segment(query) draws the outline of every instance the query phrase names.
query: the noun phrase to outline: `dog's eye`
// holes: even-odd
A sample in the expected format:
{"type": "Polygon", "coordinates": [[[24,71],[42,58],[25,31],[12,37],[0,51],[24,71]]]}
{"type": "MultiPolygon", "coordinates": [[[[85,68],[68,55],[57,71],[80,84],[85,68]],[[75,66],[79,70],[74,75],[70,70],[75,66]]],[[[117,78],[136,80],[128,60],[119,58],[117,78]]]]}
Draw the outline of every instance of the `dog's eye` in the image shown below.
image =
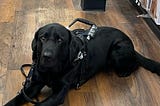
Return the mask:
{"type": "Polygon", "coordinates": [[[46,41],[46,39],[43,35],[40,39],[42,42],[46,41]]]}

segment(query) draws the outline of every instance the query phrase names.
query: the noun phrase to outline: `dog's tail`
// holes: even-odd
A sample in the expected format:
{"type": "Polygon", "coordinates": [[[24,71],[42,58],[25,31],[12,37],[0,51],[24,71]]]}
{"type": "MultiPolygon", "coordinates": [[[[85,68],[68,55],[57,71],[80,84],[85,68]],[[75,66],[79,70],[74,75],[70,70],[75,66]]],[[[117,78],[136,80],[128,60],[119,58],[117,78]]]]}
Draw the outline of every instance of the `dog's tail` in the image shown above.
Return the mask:
{"type": "Polygon", "coordinates": [[[160,63],[153,60],[147,58],[143,56],[137,52],[136,53],[137,59],[139,64],[146,69],[150,71],[159,75],[160,77],[160,63]]]}

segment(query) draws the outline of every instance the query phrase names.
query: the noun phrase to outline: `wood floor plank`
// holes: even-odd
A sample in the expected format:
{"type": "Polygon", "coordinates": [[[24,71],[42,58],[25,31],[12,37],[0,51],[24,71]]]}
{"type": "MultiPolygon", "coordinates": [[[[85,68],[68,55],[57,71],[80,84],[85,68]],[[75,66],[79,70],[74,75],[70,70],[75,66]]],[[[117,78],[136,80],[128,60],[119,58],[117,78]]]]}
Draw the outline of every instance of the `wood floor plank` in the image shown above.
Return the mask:
{"type": "Polygon", "coordinates": [[[13,29],[12,24],[6,23],[0,23],[0,33],[1,31],[0,39],[1,43],[0,41],[0,76],[3,76],[5,73],[6,72],[9,59],[9,55],[10,51],[11,41],[13,36],[12,35],[13,31],[12,33],[13,29]]]}
{"type": "Polygon", "coordinates": [[[12,51],[10,55],[10,60],[8,66],[8,70],[19,69],[20,66],[25,63],[32,63],[32,61],[30,57],[31,57],[32,50],[31,49],[31,43],[35,33],[35,13],[34,11],[30,11],[29,14],[24,11],[20,11],[16,13],[16,21],[14,27],[15,25],[15,30],[13,39],[12,40],[12,44],[11,51],[12,51]]]}
{"type": "Polygon", "coordinates": [[[1,0],[0,3],[0,15],[1,13],[0,18],[0,22],[13,22],[14,21],[15,11],[15,0],[1,0]]]}
{"type": "Polygon", "coordinates": [[[5,89],[6,81],[6,77],[7,69],[9,58],[10,50],[11,42],[13,35],[12,37],[13,30],[12,23],[0,23],[0,33],[1,31],[0,40],[0,105],[2,105],[2,101],[4,96],[3,95],[5,89]]]}
{"type": "Polygon", "coordinates": [[[2,102],[3,98],[3,93],[1,93],[0,96],[0,105],[3,106],[2,102]]]}
{"type": "Polygon", "coordinates": [[[24,77],[20,72],[19,70],[8,70],[8,72],[6,76],[6,81],[7,85],[6,83],[4,93],[3,97],[4,95],[3,100],[3,104],[4,104],[17,95],[18,92],[18,90],[19,92],[22,87],[22,82],[24,81],[24,77]]]}

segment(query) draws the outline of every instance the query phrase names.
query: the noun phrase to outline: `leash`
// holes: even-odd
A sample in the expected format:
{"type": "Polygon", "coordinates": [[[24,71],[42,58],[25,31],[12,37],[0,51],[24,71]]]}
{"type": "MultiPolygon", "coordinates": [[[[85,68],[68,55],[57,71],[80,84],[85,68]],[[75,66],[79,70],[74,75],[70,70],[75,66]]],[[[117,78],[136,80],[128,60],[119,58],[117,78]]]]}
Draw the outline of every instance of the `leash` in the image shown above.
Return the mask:
{"type": "Polygon", "coordinates": [[[33,72],[35,68],[35,64],[23,64],[20,69],[20,70],[22,74],[26,79],[23,83],[22,82],[23,88],[22,87],[21,92],[26,100],[29,102],[31,102],[33,104],[38,104],[42,102],[39,102],[38,98],[34,98],[37,100],[35,101],[33,100],[28,96],[27,95],[25,92],[25,89],[29,87],[31,83],[31,79],[33,74],[33,72]],[[27,76],[26,72],[25,74],[24,68],[26,67],[30,67],[30,70],[27,76]]]}
{"type": "Polygon", "coordinates": [[[34,99],[36,100],[34,100],[27,95],[25,91],[26,88],[27,90],[28,86],[29,88],[32,82],[32,76],[35,69],[36,71],[36,64],[23,64],[20,69],[20,70],[22,74],[26,79],[23,83],[22,82],[23,87],[20,92],[22,93],[26,101],[27,101],[33,104],[39,104],[43,102],[49,98],[51,96],[49,96],[45,99],[43,101],[39,101],[39,99],[35,97],[34,99]],[[30,67],[30,70],[27,76],[26,72],[25,74],[24,68],[26,67],[30,67]]]}

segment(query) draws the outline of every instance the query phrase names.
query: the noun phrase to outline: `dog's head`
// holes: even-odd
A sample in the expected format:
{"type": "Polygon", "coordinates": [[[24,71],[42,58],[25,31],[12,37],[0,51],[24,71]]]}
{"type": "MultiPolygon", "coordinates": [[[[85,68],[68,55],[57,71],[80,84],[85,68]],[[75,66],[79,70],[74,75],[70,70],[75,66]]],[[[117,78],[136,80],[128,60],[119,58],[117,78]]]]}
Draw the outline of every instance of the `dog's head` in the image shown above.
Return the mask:
{"type": "Polygon", "coordinates": [[[65,64],[68,59],[69,51],[69,45],[71,40],[71,36],[70,31],[63,26],[59,24],[55,23],[51,24],[49,24],[40,28],[36,33],[34,38],[32,42],[33,57],[32,58],[34,62],[38,62],[39,65],[44,68],[52,68],[56,71],[60,71],[59,70],[58,68],[62,67],[65,64]]]}

